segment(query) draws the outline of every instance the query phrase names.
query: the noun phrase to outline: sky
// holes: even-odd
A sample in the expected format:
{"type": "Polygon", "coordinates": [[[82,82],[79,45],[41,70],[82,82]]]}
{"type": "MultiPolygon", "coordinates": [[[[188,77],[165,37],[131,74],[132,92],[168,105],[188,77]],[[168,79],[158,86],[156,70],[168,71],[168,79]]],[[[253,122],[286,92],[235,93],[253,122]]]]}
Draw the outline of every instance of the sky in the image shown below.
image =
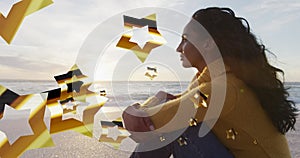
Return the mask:
{"type": "MultiPolygon", "coordinates": [[[[180,41],[182,30],[195,10],[212,6],[223,7],[229,7],[234,10],[237,16],[243,17],[249,21],[251,30],[266,47],[277,56],[269,55],[270,62],[285,71],[285,81],[300,81],[299,61],[300,55],[298,47],[300,34],[299,28],[300,24],[300,2],[296,0],[288,0],[284,1],[276,0],[226,0],[141,0],[137,1],[121,0],[98,1],[92,0],[54,0],[53,4],[25,17],[11,44],[8,44],[0,37],[0,79],[53,80],[55,75],[66,73],[75,63],[86,74],[96,80],[150,80],[144,76],[146,66],[158,66],[158,76],[155,80],[190,80],[196,70],[190,69],[183,69],[179,60],[179,55],[175,50],[180,41]],[[152,13],[157,13],[157,28],[168,43],[153,50],[144,63],[140,62],[133,53],[127,50],[115,47],[115,45],[126,30],[123,26],[123,14],[137,18],[142,18],[152,13]],[[178,21],[165,17],[164,10],[178,17],[178,21]]],[[[0,0],[0,12],[4,14],[8,11],[15,0],[0,0]]]]}

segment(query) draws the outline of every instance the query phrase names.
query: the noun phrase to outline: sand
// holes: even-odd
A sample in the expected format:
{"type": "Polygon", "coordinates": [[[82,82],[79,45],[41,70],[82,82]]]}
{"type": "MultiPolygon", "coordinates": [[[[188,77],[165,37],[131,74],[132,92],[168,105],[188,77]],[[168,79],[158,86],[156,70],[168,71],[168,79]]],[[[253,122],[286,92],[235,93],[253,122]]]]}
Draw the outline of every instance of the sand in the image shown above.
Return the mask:
{"type": "MultiPolygon", "coordinates": [[[[129,157],[130,153],[118,150],[114,150],[114,149],[104,144],[99,142],[95,139],[87,137],[72,131],[62,133],[54,134],[53,139],[57,146],[48,148],[37,149],[26,151],[22,156],[22,158],[42,157],[49,158],[89,158],[124,158],[129,157]]],[[[290,146],[291,153],[293,158],[300,158],[300,117],[296,125],[296,131],[291,131],[286,135],[290,146]]]]}

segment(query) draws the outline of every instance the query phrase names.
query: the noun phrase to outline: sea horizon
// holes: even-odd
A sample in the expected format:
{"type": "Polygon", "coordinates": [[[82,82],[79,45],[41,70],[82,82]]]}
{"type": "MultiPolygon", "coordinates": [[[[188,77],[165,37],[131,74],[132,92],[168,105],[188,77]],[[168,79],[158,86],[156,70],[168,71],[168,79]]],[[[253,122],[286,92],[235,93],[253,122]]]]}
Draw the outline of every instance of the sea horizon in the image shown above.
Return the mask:
{"type": "MultiPolygon", "coordinates": [[[[48,82],[52,82],[52,81],[56,82],[54,78],[53,80],[47,79],[1,79],[0,77],[0,81],[30,81],[35,82],[33,81],[41,82],[43,81],[48,82]]],[[[175,81],[173,80],[130,80],[129,82],[190,82],[190,80],[175,81]]],[[[96,82],[109,82],[113,81],[120,82],[127,82],[129,81],[127,80],[96,80],[96,82]]],[[[300,81],[284,81],[284,83],[300,83],[300,81]]]]}

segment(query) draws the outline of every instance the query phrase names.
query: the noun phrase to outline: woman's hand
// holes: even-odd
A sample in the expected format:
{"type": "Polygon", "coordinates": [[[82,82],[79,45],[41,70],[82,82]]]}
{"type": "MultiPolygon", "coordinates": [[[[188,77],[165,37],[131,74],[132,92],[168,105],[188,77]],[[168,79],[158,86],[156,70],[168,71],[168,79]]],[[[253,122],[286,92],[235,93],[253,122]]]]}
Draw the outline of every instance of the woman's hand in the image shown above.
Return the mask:
{"type": "Polygon", "coordinates": [[[176,99],[176,96],[173,95],[163,91],[160,91],[154,96],[161,100],[165,102],[166,101],[173,100],[171,99],[176,99]]]}
{"type": "Polygon", "coordinates": [[[126,108],[122,115],[123,119],[123,123],[125,127],[131,134],[131,138],[137,142],[143,142],[150,138],[149,136],[152,135],[152,136],[154,135],[147,132],[155,130],[154,126],[150,118],[146,112],[138,108],[140,105],[137,103],[133,105],[126,108]]]}

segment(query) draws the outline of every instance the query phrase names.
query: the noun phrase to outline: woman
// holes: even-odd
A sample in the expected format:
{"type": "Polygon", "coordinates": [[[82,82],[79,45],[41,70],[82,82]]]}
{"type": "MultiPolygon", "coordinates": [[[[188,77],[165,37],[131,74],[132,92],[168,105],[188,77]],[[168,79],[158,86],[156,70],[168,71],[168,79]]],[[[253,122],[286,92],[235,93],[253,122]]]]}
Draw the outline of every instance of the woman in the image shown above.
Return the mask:
{"type": "MultiPolygon", "coordinates": [[[[162,92],[146,101],[142,106],[132,106],[126,109],[123,115],[124,122],[126,127],[129,131],[142,132],[155,130],[158,134],[170,132],[187,127],[187,119],[190,115],[197,123],[204,121],[215,120],[212,130],[214,134],[218,139],[230,152],[234,157],[249,158],[269,157],[280,158],[291,157],[286,139],[284,135],[287,131],[294,129],[294,125],[296,121],[297,110],[292,101],[287,100],[288,94],[282,83],[277,77],[278,73],[283,73],[283,71],[269,64],[265,54],[267,50],[262,44],[258,43],[255,37],[250,31],[249,25],[245,19],[237,17],[231,9],[227,8],[208,8],[199,10],[192,15],[192,19],[185,27],[181,42],[177,49],[181,54],[182,61],[184,67],[195,67],[199,71],[186,92],[179,96],[172,100],[159,104],[164,99],[163,95],[170,95],[162,92]],[[222,98],[213,98],[213,90],[216,86],[218,91],[227,90],[223,94],[225,99],[222,105],[215,102],[222,98]],[[222,112],[207,116],[209,109],[216,109],[220,106],[222,112]],[[204,30],[195,23],[201,24],[209,34],[206,34],[204,30]],[[133,116],[138,113],[147,115],[142,117],[133,116]],[[191,106],[194,106],[194,114],[191,106]],[[217,55],[218,50],[221,56],[217,55]],[[180,119],[175,118],[180,115],[180,119]],[[246,27],[243,23],[247,23],[246,27]]],[[[143,141],[143,138],[133,133],[132,137],[136,136],[136,140],[143,141]]],[[[191,131],[188,127],[185,133],[191,131]]],[[[173,148],[169,144],[168,149],[173,148]]],[[[175,157],[178,152],[175,152],[175,157]]]]}

